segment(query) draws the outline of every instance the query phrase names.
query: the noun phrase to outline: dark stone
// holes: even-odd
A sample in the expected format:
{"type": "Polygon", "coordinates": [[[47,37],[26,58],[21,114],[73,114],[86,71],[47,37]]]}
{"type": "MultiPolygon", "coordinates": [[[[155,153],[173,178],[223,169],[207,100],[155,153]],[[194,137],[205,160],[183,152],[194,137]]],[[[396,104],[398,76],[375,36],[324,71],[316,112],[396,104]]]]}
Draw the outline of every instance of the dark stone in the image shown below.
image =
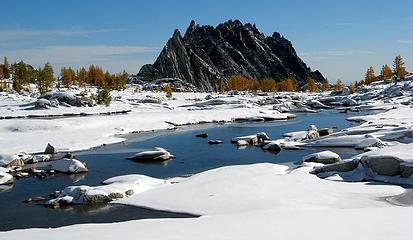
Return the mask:
{"type": "Polygon", "coordinates": [[[128,196],[132,196],[134,193],[133,189],[130,189],[128,190],[124,193],[128,196]]]}
{"type": "Polygon", "coordinates": [[[114,199],[119,199],[124,197],[122,193],[111,193],[107,196],[113,200],[114,199]]]}
{"type": "Polygon", "coordinates": [[[209,26],[200,26],[192,21],[184,36],[176,29],[154,63],[143,66],[133,81],[151,81],[168,78],[173,79],[181,79],[203,91],[217,91],[221,80],[227,81],[232,75],[243,75],[249,78],[255,77],[259,78],[270,77],[276,80],[285,80],[290,74],[295,77],[299,86],[303,86],[308,78],[313,78],[320,83],[324,78],[319,71],[312,71],[298,56],[290,41],[286,39],[277,32],[270,36],[266,36],[253,25],[248,23],[244,25],[238,20],[230,20],[215,27],[209,26]]]}
{"type": "Polygon", "coordinates": [[[57,152],[57,151],[49,142],[44,152],[44,154],[56,154],[57,152]]]}
{"type": "Polygon", "coordinates": [[[203,138],[207,138],[208,136],[208,134],[206,133],[203,133],[195,135],[197,137],[203,138]]]}
{"type": "Polygon", "coordinates": [[[331,134],[335,131],[333,129],[329,128],[325,128],[318,130],[319,136],[326,136],[331,134]]]}

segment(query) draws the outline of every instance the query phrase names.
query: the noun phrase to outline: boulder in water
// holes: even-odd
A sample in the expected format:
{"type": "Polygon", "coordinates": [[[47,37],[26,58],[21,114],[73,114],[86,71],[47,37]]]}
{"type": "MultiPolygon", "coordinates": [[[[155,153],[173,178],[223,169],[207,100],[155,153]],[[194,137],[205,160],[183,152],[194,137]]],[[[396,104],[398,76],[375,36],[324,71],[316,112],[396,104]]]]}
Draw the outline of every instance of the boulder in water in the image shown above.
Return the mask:
{"type": "Polygon", "coordinates": [[[127,158],[127,159],[137,161],[164,161],[169,160],[174,157],[174,156],[164,149],[159,147],[155,148],[153,149],[155,150],[145,151],[141,152],[136,154],[132,156],[127,158]]]}

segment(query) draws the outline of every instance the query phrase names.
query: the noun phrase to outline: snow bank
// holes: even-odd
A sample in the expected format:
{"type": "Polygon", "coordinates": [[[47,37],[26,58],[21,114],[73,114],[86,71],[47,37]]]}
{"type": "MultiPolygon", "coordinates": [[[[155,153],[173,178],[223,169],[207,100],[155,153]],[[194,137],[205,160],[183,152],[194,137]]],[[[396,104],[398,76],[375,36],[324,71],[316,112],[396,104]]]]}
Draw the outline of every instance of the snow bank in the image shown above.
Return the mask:
{"type": "Polygon", "coordinates": [[[88,204],[113,201],[112,200],[141,193],[154,187],[170,183],[164,180],[152,178],[144,175],[125,175],[123,176],[114,177],[101,182],[105,185],[92,187],[90,186],[70,186],[61,191],[59,196],[46,202],[46,205],[53,206],[57,204],[88,204]]]}
{"type": "Polygon", "coordinates": [[[287,172],[288,167],[275,164],[263,163],[243,166],[232,166],[215,169],[194,175],[188,178],[171,179],[175,184],[158,187],[126,199],[122,199],[115,202],[137,206],[169,211],[189,213],[200,215],[234,214],[244,212],[271,209],[303,209],[334,209],[390,206],[377,198],[403,193],[403,189],[397,186],[381,185],[370,185],[362,183],[345,184],[321,179],[309,173],[312,167],[304,167],[287,172]]]}

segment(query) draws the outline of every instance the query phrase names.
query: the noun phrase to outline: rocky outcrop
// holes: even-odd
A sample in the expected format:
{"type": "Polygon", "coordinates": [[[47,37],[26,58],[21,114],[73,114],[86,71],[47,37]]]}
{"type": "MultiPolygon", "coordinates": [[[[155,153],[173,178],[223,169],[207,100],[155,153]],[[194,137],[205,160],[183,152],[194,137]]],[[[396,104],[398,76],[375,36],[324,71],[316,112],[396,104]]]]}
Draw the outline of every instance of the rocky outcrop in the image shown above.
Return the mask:
{"type": "Polygon", "coordinates": [[[244,25],[238,20],[230,20],[216,27],[208,26],[199,26],[193,20],[183,37],[177,29],[169,40],[154,63],[143,66],[137,75],[137,79],[148,81],[165,78],[178,78],[192,84],[201,90],[217,90],[221,80],[227,81],[232,75],[243,75],[249,78],[255,77],[259,78],[270,77],[276,80],[285,80],[290,74],[296,78],[298,85],[302,86],[309,77],[315,78],[318,82],[324,78],[319,71],[312,71],[298,56],[290,41],[275,31],[271,36],[266,36],[257,29],[255,25],[248,23],[244,25]]]}

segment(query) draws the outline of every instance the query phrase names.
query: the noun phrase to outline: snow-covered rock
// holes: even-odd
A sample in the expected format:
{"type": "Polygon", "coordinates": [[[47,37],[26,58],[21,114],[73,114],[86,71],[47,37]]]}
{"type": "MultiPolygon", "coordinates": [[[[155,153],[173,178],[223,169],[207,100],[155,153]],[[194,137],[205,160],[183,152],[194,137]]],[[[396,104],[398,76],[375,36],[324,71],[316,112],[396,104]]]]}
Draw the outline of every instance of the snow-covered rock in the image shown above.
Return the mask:
{"type": "Polygon", "coordinates": [[[51,168],[56,171],[66,173],[74,173],[87,172],[88,170],[86,166],[81,162],[80,161],[75,159],[71,159],[63,158],[64,159],[56,160],[51,162],[51,168]]]}
{"type": "Polygon", "coordinates": [[[23,161],[18,155],[10,154],[0,154],[0,167],[20,167],[24,166],[24,162],[23,161]]]}
{"type": "Polygon", "coordinates": [[[308,155],[303,157],[303,161],[306,162],[313,162],[325,164],[329,164],[337,162],[341,160],[340,156],[338,154],[331,151],[321,151],[323,152],[319,152],[308,155]]]}
{"type": "Polygon", "coordinates": [[[165,161],[170,159],[174,157],[171,153],[164,149],[159,147],[157,147],[153,149],[154,150],[140,152],[132,156],[127,158],[127,159],[137,161],[165,161]]]}
{"type": "Polygon", "coordinates": [[[0,171],[0,185],[7,185],[13,183],[13,176],[5,172],[0,171]]]}

